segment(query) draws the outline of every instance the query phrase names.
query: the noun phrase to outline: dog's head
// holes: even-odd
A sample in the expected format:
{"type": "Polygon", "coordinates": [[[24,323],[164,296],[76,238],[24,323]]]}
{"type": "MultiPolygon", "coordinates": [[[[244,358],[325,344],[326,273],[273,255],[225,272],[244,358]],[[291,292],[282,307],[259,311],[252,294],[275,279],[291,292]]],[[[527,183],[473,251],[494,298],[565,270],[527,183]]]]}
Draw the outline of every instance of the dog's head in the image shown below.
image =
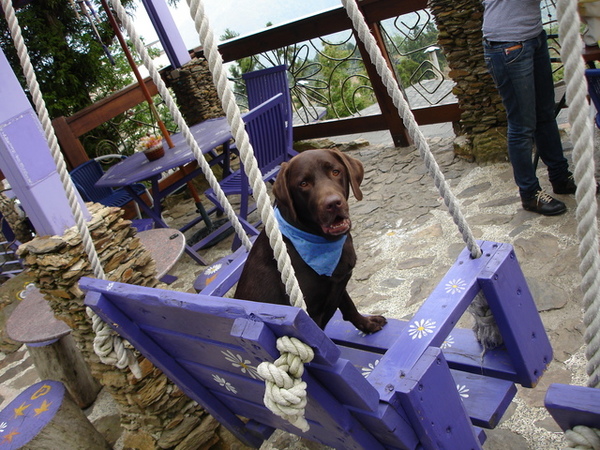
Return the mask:
{"type": "Polygon", "coordinates": [[[364,169],[360,161],[337,150],[327,149],[307,150],[297,155],[288,162],[283,164],[273,187],[273,192],[282,215],[288,222],[310,233],[332,238],[343,235],[350,231],[351,225],[347,200],[351,189],[357,199],[363,199],[360,187],[364,174],[364,169]]]}

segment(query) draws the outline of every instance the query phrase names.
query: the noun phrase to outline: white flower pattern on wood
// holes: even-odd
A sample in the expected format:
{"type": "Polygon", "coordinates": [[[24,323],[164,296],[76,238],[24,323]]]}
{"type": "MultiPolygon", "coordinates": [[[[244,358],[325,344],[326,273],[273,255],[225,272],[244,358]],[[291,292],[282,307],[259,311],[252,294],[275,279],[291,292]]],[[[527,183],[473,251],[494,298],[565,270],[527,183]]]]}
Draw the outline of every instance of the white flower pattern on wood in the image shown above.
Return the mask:
{"type": "Polygon", "coordinates": [[[368,377],[378,364],[380,360],[376,360],[372,363],[369,363],[368,366],[360,368],[362,369],[362,375],[366,378],[368,377]]]}
{"type": "Polygon", "coordinates": [[[222,351],[222,354],[225,355],[225,359],[232,364],[233,367],[239,368],[242,373],[250,375],[254,379],[260,379],[256,368],[251,365],[251,361],[245,359],[240,355],[227,350],[228,351],[222,351]]]}
{"type": "Polygon", "coordinates": [[[455,342],[453,337],[452,335],[448,335],[447,337],[442,343],[440,347],[442,349],[444,349],[449,348],[453,346],[455,342]]]}
{"type": "Polygon", "coordinates": [[[465,290],[466,288],[466,282],[463,280],[459,278],[451,280],[449,282],[445,284],[445,289],[446,293],[450,294],[454,294],[459,293],[465,290]]]}
{"type": "Polygon", "coordinates": [[[235,387],[228,382],[223,378],[215,374],[213,374],[213,379],[221,386],[226,388],[226,389],[234,394],[237,394],[237,391],[235,387]]]}
{"type": "Polygon", "coordinates": [[[412,339],[421,339],[429,334],[433,333],[436,327],[436,322],[429,319],[422,319],[416,321],[409,326],[408,332],[412,339]]]}

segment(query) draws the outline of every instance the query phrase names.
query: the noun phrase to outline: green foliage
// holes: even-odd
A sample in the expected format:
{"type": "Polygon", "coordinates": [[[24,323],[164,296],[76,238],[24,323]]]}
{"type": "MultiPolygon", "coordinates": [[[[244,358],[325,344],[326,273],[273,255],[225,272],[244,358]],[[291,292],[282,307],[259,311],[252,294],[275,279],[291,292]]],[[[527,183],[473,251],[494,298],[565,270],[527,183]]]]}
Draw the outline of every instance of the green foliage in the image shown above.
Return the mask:
{"type": "MultiPolygon", "coordinates": [[[[251,57],[247,57],[236,61],[235,63],[229,65],[230,78],[233,80],[241,80],[242,74],[253,71],[257,69],[257,63],[255,59],[251,57]]],[[[245,85],[240,82],[234,82],[233,87],[234,93],[236,97],[236,102],[239,104],[247,104],[246,98],[245,85]]],[[[239,36],[239,33],[230,29],[228,27],[220,37],[221,41],[232,39],[239,36]]]]}
{"type": "MultiPolygon", "coordinates": [[[[38,83],[51,118],[70,115],[127,86],[135,81],[133,73],[109,23],[107,17],[98,0],[91,0],[87,9],[92,21],[75,3],[61,0],[37,0],[16,11],[17,18],[38,83]],[[113,65],[105,50],[109,52],[115,64],[113,65]],[[92,17],[95,11],[96,18],[92,17]]],[[[137,114],[135,109],[97,128],[82,138],[89,155],[93,157],[100,153],[123,151],[127,153],[133,148],[137,135],[145,134],[136,120],[130,120],[137,114]],[[102,144],[103,150],[98,150],[98,143],[102,144]]],[[[0,46],[27,94],[27,84],[4,15],[0,14],[0,46]]],[[[143,122],[154,123],[146,105],[141,105],[136,109],[141,113],[137,120],[143,122]]],[[[131,13],[133,0],[124,0],[123,4],[131,13]]],[[[156,57],[156,49],[151,51],[156,57]]]]}
{"type": "Polygon", "coordinates": [[[355,46],[349,43],[339,44],[325,43],[322,50],[316,57],[322,68],[320,75],[329,87],[329,103],[326,118],[346,117],[352,115],[373,104],[375,101],[371,85],[364,66],[355,46]]]}
{"type": "MultiPolygon", "coordinates": [[[[390,53],[396,56],[394,62],[396,66],[397,75],[402,85],[406,87],[411,85],[421,80],[432,79],[436,78],[437,74],[430,61],[430,56],[425,50],[430,47],[437,45],[438,30],[433,22],[429,22],[424,28],[412,28],[400,34],[394,36],[392,45],[398,50],[390,53]]],[[[441,71],[448,65],[442,52],[438,50],[437,55],[441,71]]]]}

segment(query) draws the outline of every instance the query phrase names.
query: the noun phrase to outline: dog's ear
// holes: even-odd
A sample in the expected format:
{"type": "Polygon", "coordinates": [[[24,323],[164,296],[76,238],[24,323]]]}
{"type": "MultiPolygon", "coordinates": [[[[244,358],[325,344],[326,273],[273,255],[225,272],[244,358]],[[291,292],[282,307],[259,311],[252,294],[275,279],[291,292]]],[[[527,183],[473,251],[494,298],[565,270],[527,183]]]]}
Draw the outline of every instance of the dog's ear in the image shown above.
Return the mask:
{"type": "Polygon", "coordinates": [[[273,189],[272,190],[276,200],[276,203],[279,208],[288,212],[292,220],[296,220],[297,216],[293,204],[287,179],[287,174],[289,165],[286,161],[281,164],[280,170],[273,185],[273,189]]]}
{"type": "Polygon", "coordinates": [[[347,170],[350,182],[351,187],[354,195],[356,199],[360,201],[363,197],[362,193],[360,189],[360,184],[362,183],[364,175],[364,169],[362,163],[357,159],[348,155],[336,149],[332,150],[341,161],[344,165],[347,170]]]}

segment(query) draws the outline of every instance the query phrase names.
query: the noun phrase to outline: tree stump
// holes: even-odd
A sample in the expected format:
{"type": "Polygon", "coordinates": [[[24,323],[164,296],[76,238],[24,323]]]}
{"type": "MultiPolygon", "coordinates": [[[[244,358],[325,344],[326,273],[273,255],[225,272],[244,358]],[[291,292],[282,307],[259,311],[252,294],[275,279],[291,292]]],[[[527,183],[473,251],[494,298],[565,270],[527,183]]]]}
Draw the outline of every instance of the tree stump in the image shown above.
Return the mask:
{"type": "Polygon", "coordinates": [[[110,446],[104,438],[93,426],[82,411],[73,401],[62,383],[50,380],[44,380],[29,387],[18,396],[4,409],[0,413],[0,446],[7,450],[19,449],[30,450],[101,450],[110,449],[110,446]]]}

